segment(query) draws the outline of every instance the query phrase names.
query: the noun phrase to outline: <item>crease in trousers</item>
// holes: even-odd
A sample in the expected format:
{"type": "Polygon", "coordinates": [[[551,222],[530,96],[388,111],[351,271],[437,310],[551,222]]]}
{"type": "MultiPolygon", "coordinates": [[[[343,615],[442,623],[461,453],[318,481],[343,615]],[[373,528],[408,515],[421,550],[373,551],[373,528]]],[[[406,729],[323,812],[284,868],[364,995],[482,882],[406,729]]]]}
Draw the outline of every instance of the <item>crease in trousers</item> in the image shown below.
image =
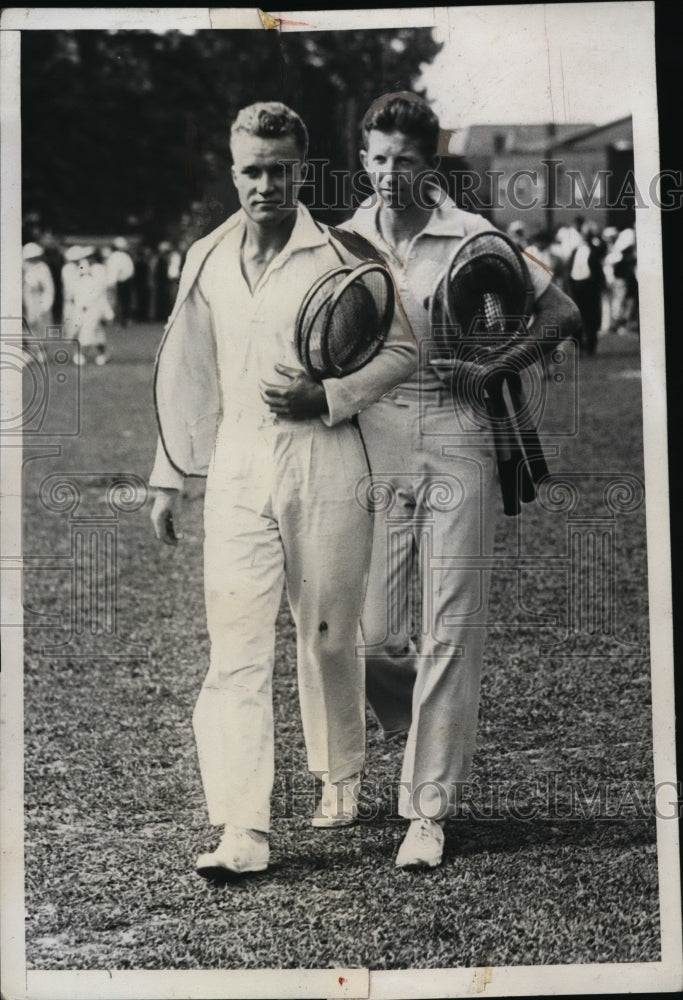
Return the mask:
{"type": "Polygon", "coordinates": [[[220,429],[207,482],[205,502],[205,600],[211,648],[209,669],[196,703],[193,720],[201,774],[211,823],[238,825],[267,832],[270,825],[270,799],[274,780],[273,673],[275,654],[275,626],[285,582],[297,634],[297,673],[300,707],[309,770],[328,773],[332,782],[363,772],[365,756],[365,713],[364,664],[361,652],[360,620],[371,550],[371,517],[356,499],[357,484],[369,470],[358,430],[349,421],[330,428],[318,420],[284,421],[258,429],[226,419],[220,429]]]}
{"type": "Polygon", "coordinates": [[[484,559],[493,551],[497,487],[494,441],[488,421],[457,405],[446,391],[418,393],[398,390],[367,409],[359,418],[379,502],[375,511],[372,556],[362,622],[365,645],[367,695],[372,708],[387,736],[407,732],[398,799],[399,814],[406,818],[445,819],[457,810],[457,785],[468,780],[476,741],[490,578],[484,559]],[[421,600],[419,651],[411,636],[411,587],[417,569],[421,600]]]}

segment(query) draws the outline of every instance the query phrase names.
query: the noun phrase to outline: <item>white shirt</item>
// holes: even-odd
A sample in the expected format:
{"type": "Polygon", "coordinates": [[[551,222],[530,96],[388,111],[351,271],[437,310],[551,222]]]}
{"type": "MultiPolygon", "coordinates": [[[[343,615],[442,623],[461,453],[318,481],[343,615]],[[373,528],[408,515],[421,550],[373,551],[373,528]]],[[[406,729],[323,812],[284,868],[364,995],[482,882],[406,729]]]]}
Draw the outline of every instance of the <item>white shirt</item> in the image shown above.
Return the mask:
{"type": "MultiPolygon", "coordinates": [[[[177,465],[173,468],[160,441],[150,484],[177,489],[182,483],[181,467],[199,475],[210,439],[215,451],[242,451],[251,443],[261,448],[263,431],[282,421],[262,402],[258,382],[286,385],[287,377],[274,371],[276,362],[303,373],[295,345],[296,320],[301,302],[317,279],[339,265],[354,267],[361,260],[314,220],[308,211],[299,204],[295,224],[288,242],[250,289],[240,267],[240,250],[245,233],[245,217],[241,211],[190,249],[180,283],[179,293],[158,355],[155,376],[155,396],[159,421],[177,465]]],[[[415,367],[418,350],[402,309],[398,305],[381,351],[361,369],[343,377],[322,380],[329,411],[318,418],[330,428],[353,416],[405,379],[415,367]]]]}
{"type": "Polygon", "coordinates": [[[131,257],[127,252],[120,250],[113,250],[106,261],[107,283],[109,287],[128,280],[134,275],[134,265],[131,257]]]}
{"type": "Polygon", "coordinates": [[[277,418],[262,401],[258,384],[260,380],[284,385],[287,379],[274,370],[277,363],[304,371],[296,352],[294,334],[298,308],[304,296],[320,272],[318,267],[312,272],[306,266],[282,267],[292,255],[295,232],[281,252],[270,263],[251,290],[241,270],[241,249],[245,227],[239,226],[227,235],[210,254],[198,278],[199,291],[210,306],[216,344],[219,379],[222,389],[224,418],[232,424],[245,423],[260,427],[274,424],[277,418]]]}
{"type": "Polygon", "coordinates": [[[589,265],[590,248],[586,243],[582,243],[576,248],[570,273],[571,280],[580,281],[587,280],[591,277],[591,273],[589,265]]]}
{"type": "Polygon", "coordinates": [[[25,317],[29,323],[39,319],[52,308],[54,300],[54,284],[49,267],[45,261],[39,261],[28,260],[23,267],[23,300],[25,317]]]}

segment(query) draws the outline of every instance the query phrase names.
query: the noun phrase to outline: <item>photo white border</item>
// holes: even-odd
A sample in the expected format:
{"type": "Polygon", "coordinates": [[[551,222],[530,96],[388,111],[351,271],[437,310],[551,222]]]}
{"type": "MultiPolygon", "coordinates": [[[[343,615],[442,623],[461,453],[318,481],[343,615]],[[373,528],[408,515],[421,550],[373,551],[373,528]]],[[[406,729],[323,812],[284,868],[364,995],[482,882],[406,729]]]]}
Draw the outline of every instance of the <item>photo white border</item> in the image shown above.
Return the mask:
{"type": "MultiPolygon", "coordinates": [[[[88,1000],[103,998],[139,1000],[166,997],[370,997],[382,1000],[422,997],[553,995],[681,990],[683,986],[680,879],[677,822],[657,820],[662,958],[660,963],[579,965],[395,971],[337,970],[185,971],[26,971],[23,920],[23,699],[21,665],[23,646],[21,628],[10,625],[1,634],[5,666],[0,681],[2,743],[0,774],[3,805],[2,821],[0,946],[4,997],[37,1000],[88,1000]]],[[[651,648],[655,783],[676,782],[674,692],[666,422],[665,352],[660,217],[655,208],[637,215],[640,306],[644,334],[641,344],[651,648]]],[[[252,29],[264,26],[258,9],[33,8],[4,10],[0,26],[1,100],[2,265],[2,336],[15,338],[21,327],[20,246],[21,242],[19,45],[20,31],[71,29],[252,29]]],[[[640,190],[648,191],[648,180],[659,171],[653,3],[612,3],[615,8],[638,7],[644,21],[640,41],[649,70],[633,108],[635,175],[640,190]]],[[[21,615],[21,447],[3,446],[2,574],[3,622],[21,615]]],[[[448,20],[448,8],[270,12],[282,31],[362,29],[436,25],[448,20]]],[[[21,394],[21,374],[2,368],[2,414],[16,413],[21,394]]],[[[565,4],[585,11],[590,4],[565,4]]]]}

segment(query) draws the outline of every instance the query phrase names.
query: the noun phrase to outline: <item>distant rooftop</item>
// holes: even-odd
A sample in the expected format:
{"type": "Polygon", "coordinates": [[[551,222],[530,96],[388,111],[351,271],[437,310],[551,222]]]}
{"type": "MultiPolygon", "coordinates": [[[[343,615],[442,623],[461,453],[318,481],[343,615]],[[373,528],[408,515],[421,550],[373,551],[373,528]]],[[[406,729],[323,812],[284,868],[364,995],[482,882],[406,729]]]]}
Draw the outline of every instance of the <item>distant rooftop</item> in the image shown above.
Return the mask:
{"type": "Polygon", "coordinates": [[[602,147],[608,145],[618,149],[633,149],[632,117],[630,115],[599,126],[588,127],[582,132],[568,137],[556,138],[553,143],[553,148],[558,147],[566,148],[583,149],[602,147]]]}
{"type": "Polygon", "coordinates": [[[610,145],[616,148],[632,148],[632,120],[630,115],[599,126],[590,123],[574,124],[561,124],[547,123],[526,125],[502,124],[473,125],[458,129],[443,129],[440,136],[439,155],[464,156],[487,156],[505,154],[541,153],[556,147],[590,148],[610,145]]]}
{"type": "Polygon", "coordinates": [[[590,123],[563,125],[546,123],[526,125],[494,124],[474,125],[459,129],[442,129],[440,145],[440,152],[444,155],[448,154],[461,156],[474,155],[490,155],[494,153],[522,153],[541,152],[551,144],[565,141],[575,135],[591,130],[596,127],[590,123]]]}

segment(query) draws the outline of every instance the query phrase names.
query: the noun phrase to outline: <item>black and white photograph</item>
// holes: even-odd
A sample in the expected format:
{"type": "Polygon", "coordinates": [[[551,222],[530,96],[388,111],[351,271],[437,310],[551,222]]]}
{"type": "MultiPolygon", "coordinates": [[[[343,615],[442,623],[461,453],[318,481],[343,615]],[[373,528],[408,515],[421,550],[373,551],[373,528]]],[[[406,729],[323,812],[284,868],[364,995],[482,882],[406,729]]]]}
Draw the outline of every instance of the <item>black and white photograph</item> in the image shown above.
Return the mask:
{"type": "Polygon", "coordinates": [[[20,1000],[157,1000],[161,998],[410,998],[680,991],[683,987],[669,516],[662,223],[683,205],[683,173],[660,157],[654,2],[604,2],[268,12],[255,8],[5,8],[1,20],[2,350],[2,888],[0,893],[2,996],[20,1000]]]}

